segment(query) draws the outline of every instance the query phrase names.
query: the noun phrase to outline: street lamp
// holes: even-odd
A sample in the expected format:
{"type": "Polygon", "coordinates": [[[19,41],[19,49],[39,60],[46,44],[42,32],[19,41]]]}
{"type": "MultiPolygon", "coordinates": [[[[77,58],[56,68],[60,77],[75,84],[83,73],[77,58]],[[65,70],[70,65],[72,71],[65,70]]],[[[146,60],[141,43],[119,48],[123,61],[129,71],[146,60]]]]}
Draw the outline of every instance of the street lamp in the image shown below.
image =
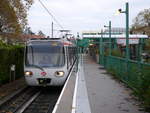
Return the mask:
{"type": "Polygon", "coordinates": [[[129,44],[129,5],[127,1],[126,3],[126,7],[125,11],[122,11],[122,9],[118,9],[118,12],[121,13],[125,13],[126,15],[126,62],[127,60],[127,63],[130,58],[129,44]]]}
{"type": "Polygon", "coordinates": [[[109,26],[104,25],[104,27],[109,27],[109,54],[111,57],[111,21],[109,21],[109,26]]]}

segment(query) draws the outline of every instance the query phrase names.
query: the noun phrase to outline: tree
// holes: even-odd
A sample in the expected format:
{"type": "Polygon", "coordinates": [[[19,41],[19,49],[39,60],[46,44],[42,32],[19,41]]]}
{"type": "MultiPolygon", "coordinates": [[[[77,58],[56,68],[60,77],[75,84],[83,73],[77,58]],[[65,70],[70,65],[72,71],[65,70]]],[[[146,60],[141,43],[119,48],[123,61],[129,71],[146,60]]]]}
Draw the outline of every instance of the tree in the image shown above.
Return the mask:
{"type": "Polygon", "coordinates": [[[140,12],[139,13],[135,18],[133,22],[132,29],[130,30],[137,33],[141,33],[146,34],[150,36],[150,8],[148,9],[146,9],[140,12]]]}
{"type": "Polygon", "coordinates": [[[38,35],[42,36],[46,36],[45,35],[40,29],[38,32],[38,35]]]}
{"type": "Polygon", "coordinates": [[[31,5],[32,5],[33,1],[34,0],[1,0],[0,7],[0,34],[3,35],[7,34],[11,34],[11,36],[14,35],[19,35],[23,30],[27,24],[27,12],[31,5]]]}
{"type": "Polygon", "coordinates": [[[32,35],[36,34],[31,30],[31,27],[26,27],[24,30],[24,34],[28,34],[32,35]]]}

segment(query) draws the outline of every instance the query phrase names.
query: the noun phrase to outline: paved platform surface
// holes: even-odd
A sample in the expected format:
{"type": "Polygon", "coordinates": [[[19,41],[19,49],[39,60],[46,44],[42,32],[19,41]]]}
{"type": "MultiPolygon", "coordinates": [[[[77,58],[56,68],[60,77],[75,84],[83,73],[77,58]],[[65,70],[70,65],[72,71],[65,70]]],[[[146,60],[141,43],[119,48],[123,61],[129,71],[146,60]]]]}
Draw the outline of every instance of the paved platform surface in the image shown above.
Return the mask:
{"type": "MultiPolygon", "coordinates": [[[[139,108],[139,103],[135,100],[131,94],[131,90],[130,89],[125,87],[125,86],[114,79],[109,75],[107,74],[105,69],[101,68],[103,67],[93,61],[89,56],[83,55],[82,57],[83,63],[83,71],[81,76],[79,76],[79,82],[81,81],[86,83],[80,83],[81,86],[78,86],[78,91],[80,91],[81,92],[77,92],[77,113],[121,113],[146,113],[143,111],[139,111],[140,107],[139,108]],[[90,105],[90,108],[88,108],[88,101],[90,105]],[[86,111],[87,109],[90,111],[86,111]]],[[[81,69],[82,71],[82,68],[80,68],[81,69]]]]}

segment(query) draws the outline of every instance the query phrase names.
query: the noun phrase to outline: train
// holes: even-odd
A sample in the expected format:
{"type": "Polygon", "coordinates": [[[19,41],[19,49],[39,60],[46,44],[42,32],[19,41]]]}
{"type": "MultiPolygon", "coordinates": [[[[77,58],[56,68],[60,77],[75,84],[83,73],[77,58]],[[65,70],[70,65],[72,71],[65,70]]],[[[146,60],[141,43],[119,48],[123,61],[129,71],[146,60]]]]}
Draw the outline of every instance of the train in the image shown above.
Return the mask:
{"type": "Polygon", "coordinates": [[[24,55],[25,56],[24,61],[24,74],[27,85],[32,86],[63,86],[66,80],[71,69],[77,58],[77,49],[76,44],[66,39],[56,38],[57,39],[51,38],[53,39],[48,38],[45,38],[41,39],[32,39],[26,42],[26,45],[24,55]]]}

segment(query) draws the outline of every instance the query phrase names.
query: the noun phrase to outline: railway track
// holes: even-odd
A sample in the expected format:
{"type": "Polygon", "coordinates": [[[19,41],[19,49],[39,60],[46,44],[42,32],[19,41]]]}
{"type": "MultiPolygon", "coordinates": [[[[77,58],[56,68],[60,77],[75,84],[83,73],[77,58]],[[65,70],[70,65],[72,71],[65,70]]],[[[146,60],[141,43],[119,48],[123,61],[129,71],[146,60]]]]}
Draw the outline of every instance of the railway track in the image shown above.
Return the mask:
{"type": "Polygon", "coordinates": [[[38,89],[36,89],[32,87],[25,87],[23,90],[12,97],[10,98],[2,104],[0,106],[0,113],[15,113],[20,107],[21,106],[27,101],[29,100],[31,96],[32,96],[36,93],[38,89]]]}
{"type": "Polygon", "coordinates": [[[61,91],[61,88],[56,88],[56,87],[54,88],[47,88],[43,89],[37,97],[30,103],[29,102],[29,106],[22,112],[17,112],[20,113],[51,113],[59,96],[61,91]]]}
{"type": "Polygon", "coordinates": [[[30,87],[26,88],[19,93],[17,94],[13,97],[9,99],[0,106],[0,113],[51,113],[56,102],[61,91],[61,88],[54,87],[46,88],[28,88],[30,87]]]}

